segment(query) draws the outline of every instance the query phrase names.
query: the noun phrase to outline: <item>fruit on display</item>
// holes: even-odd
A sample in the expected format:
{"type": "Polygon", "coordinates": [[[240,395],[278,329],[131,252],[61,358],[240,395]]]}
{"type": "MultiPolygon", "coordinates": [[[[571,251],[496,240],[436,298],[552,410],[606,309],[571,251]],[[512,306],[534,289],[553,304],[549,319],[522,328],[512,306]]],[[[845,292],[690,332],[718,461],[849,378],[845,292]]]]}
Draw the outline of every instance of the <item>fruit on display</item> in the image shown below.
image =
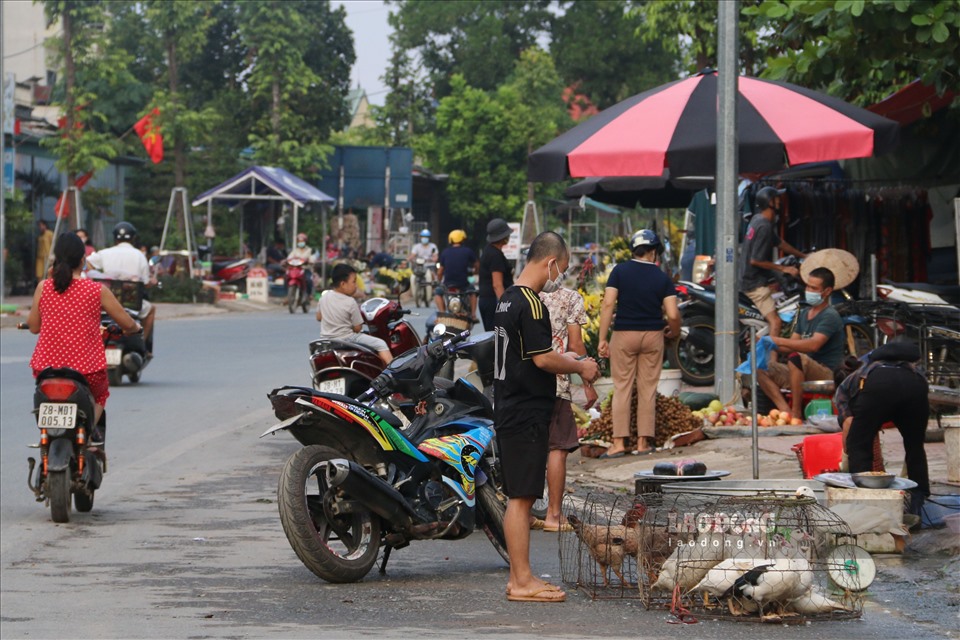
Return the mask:
{"type": "MultiPolygon", "coordinates": [[[[703,427],[703,421],[676,397],[669,397],[656,393],[656,414],[654,446],[661,447],[674,435],[703,427]]],[[[600,404],[600,417],[592,420],[581,437],[584,440],[598,440],[608,442],[612,441],[613,433],[612,404],[613,391],[600,404]]],[[[631,414],[630,419],[631,431],[635,432],[637,404],[637,395],[634,390],[631,405],[631,414]]],[[[625,443],[628,449],[636,446],[636,435],[631,435],[625,443]]]]}
{"type": "MultiPolygon", "coordinates": [[[[707,407],[698,411],[694,411],[693,415],[700,418],[706,422],[706,426],[722,427],[727,426],[752,426],[752,415],[743,413],[732,406],[724,406],[717,401],[716,404],[712,403],[707,407]]],[[[769,414],[758,416],[758,425],[762,427],[783,426],[797,426],[803,424],[803,420],[793,417],[790,412],[773,409],[769,414]]]]}

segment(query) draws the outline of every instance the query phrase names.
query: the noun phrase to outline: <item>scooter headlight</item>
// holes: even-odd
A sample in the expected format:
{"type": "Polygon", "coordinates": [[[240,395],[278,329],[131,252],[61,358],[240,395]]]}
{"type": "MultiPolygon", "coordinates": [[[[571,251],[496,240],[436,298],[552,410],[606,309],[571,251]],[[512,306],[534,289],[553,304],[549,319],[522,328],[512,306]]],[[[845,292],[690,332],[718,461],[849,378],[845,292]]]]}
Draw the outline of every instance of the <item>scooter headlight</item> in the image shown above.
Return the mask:
{"type": "Polygon", "coordinates": [[[460,313],[462,309],[462,305],[461,300],[457,297],[452,297],[449,302],[448,307],[450,312],[454,314],[460,313]]]}

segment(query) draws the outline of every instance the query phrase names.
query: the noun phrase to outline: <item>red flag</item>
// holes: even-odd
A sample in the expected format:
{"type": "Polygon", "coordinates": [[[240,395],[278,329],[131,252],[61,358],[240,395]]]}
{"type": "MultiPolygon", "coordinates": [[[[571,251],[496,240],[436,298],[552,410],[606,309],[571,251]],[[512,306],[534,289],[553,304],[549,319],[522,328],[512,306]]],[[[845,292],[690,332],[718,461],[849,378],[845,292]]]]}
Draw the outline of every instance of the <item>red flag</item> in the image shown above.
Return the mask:
{"type": "MultiPolygon", "coordinates": [[[[64,199],[65,192],[58,199],[55,205],[55,212],[57,217],[65,219],[71,215],[71,205],[69,200],[64,199]]],[[[93,176],[95,172],[91,171],[77,178],[74,185],[78,190],[82,189],[90,180],[93,176]]]]}
{"type": "Polygon", "coordinates": [[[159,108],[155,107],[152,111],[139,120],[134,126],[134,130],[141,139],[145,149],[153,163],[157,164],[161,162],[163,158],[163,140],[159,128],[153,123],[153,118],[160,115],[159,108]]]}

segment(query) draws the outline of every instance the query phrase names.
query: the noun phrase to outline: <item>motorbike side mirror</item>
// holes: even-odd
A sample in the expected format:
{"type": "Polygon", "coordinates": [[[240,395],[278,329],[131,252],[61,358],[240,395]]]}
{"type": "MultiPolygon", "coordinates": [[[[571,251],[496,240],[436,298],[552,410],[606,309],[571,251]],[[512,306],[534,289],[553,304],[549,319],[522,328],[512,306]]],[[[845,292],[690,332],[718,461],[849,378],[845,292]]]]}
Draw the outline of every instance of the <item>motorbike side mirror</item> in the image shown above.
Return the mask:
{"type": "Polygon", "coordinates": [[[433,327],[432,333],[435,338],[439,338],[446,334],[447,328],[443,323],[438,323],[433,327]]]}

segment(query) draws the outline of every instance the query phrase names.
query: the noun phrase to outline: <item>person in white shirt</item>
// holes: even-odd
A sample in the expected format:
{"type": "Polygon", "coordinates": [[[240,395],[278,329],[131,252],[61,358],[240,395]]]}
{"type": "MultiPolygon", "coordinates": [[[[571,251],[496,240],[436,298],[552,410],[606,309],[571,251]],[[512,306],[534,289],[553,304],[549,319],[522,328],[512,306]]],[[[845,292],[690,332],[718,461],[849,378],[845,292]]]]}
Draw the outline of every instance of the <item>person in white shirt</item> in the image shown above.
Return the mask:
{"type": "Polygon", "coordinates": [[[393,357],[385,341],[361,332],[363,321],[357,302],[353,297],[357,290],[357,281],[356,270],[348,264],[340,263],[333,268],[331,278],[332,288],[324,292],[318,303],[316,317],[321,324],[321,337],[355,342],[375,350],[386,365],[392,361],[393,357]]]}
{"type": "Polygon", "coordinates": [[[409,257],[410,262],[414,264],[417,259],[422,259],[427,266],[435,265],[439,256],[439,251],[437,245],[430,240],[431,234],[430,230],[424,229],[420,234],[419,243],[413,246],[409,257]]]}
{"type": "MultiPolygon", "coordinates": [[[[101,273],[103,277],[111,279],[143,282],[146,287],[152,287],[157,283],[152,277],[147,259],[141,251],[133,244],[137,237],[137,229],[130,222],[120,222],[113,228],[114,246],[90,254],[86,259],[90,269],[101,273]]],[[[148,352],[152,352],[152,337],[155,320],[155,307],[144,297],[140,311],[140,319],[144,332],[144,338],[148,352]]]]}
{"type": "Polygon", "coordinates": [[[308,297],[312,296],[314,287],[313,278],[314,272],[312,266],[314,259],[314,251],[307,243],[308,236],[304,233],[297,233],[297,241],[295,246],[288,255],[286,260],[299,259],[304,261],[303,267],[306,273],[305,279],[307,288],[307,292],[308,297]]]}

